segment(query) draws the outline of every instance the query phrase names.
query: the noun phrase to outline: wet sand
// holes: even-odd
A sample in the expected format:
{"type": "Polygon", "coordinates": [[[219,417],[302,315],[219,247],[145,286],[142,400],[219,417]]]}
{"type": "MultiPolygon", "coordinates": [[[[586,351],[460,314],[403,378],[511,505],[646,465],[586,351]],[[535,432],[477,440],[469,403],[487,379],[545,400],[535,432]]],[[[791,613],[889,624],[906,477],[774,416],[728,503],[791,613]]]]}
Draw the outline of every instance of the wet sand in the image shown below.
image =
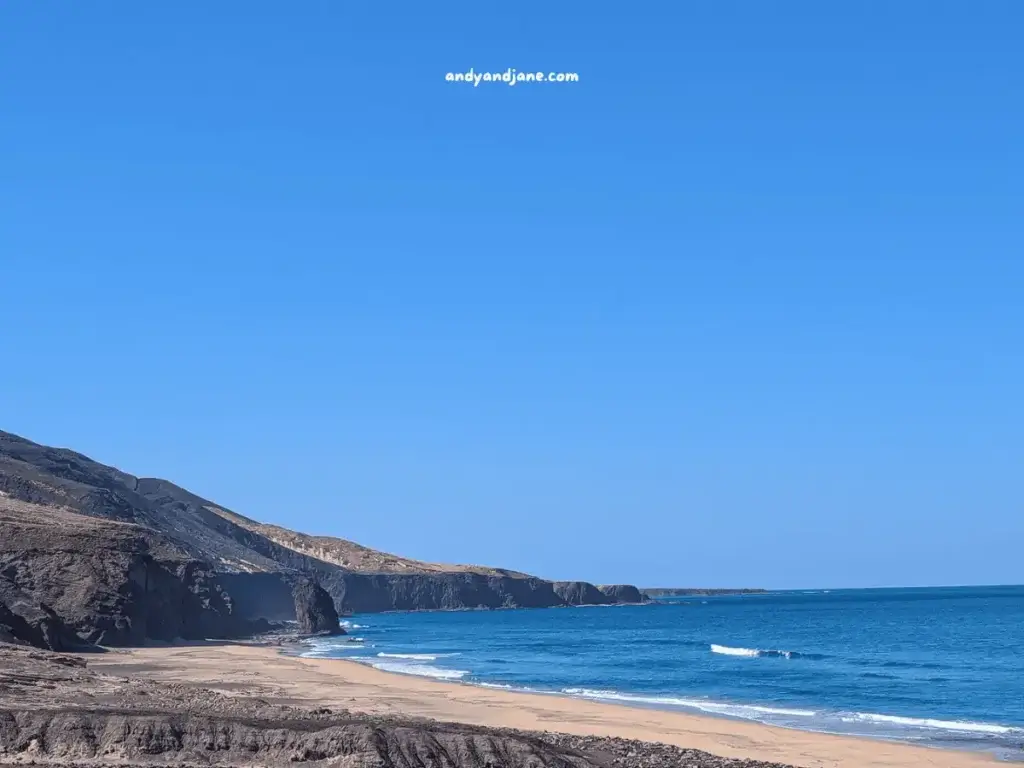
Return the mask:
{"type": "Polygon", "coordinates": [[[767,761],[807,767],[856,768],[875,766],[882,768],[966,768],[999,765],[995,758],[984,754],[942,750],[888,742],[807,732],[717,718],[578,700],[564,697],[504,691],[385,672],[352,661],[291,657],[270,646],[213,645],[115,650],[101,656],[89,656],[89,667],[105,674],[174,683],[212,689],[231,696],[257,697],[278,703],[305,706],[336,707],[369,714],[427,718],[482,726],[594,736],[627,738],[701,750],[723,757],[767,761]]]}

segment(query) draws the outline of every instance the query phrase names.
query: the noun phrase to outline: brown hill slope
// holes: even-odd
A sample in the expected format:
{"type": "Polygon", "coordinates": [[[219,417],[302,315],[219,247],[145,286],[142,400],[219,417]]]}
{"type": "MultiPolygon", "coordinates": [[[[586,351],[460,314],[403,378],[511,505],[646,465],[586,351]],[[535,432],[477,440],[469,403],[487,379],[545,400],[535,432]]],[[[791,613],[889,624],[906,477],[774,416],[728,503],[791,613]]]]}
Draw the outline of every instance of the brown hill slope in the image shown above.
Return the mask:
{"type": "Polygon", "coordinates": [[[306,534],[271,524],[259,523],[232,512],[212,506],[211,511],[248,530],[261,535],[273,542],[301,554],[357,572],[368,573],[472,573],[486,576],[524,578],[531,578],[528,574],[504,569],[473,565],[433,563],[411,559],[373,549],[342,538],[306,534]]]}
{"type": "Polygon", "coordinates": [[[635,588],[619,586],[596,588],[584,582],[556,583],[513,571],[486,567],[426,563],[376,551],[343,539],[308,535],[255,521],[161,479],[136,477],[70,450],[41,445],[0,430],[0,492],[12,500],[122,523],[132,523],[161,534],[186,556],[211,564],[243,613],[272,619],[289,617],[295,573],[311,575],[328,591],[339,609],[359,612],[480,607],[548,607],[592,603],[635,602],[642,598],[635,588]]]}

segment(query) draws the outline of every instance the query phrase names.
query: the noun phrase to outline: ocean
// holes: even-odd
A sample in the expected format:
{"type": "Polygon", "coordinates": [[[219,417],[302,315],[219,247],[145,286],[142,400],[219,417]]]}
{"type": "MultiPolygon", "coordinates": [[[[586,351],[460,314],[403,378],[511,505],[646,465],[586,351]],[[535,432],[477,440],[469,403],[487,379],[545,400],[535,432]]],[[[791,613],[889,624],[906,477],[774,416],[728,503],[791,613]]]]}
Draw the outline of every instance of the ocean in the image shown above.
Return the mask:
{"type": "Polygon", "coordinates": [[[315,640],[305,655],[357,660],[383,670],[452,681],[749,720],[780,726],[993,752],[1005,759],[1024,760],[1024,587],[789,591],[752,595],[671,599],[641,606],[374,614],[350,617],[347,637],[315,640]]]}

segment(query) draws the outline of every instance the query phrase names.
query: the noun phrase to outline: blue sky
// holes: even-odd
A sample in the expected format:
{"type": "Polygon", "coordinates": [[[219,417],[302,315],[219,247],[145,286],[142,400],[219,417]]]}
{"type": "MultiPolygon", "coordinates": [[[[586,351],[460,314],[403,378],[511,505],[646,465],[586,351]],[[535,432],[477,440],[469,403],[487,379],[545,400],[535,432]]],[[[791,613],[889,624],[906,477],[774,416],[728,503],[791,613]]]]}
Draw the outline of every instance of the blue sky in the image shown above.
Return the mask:
{"type": "Polygon", "coordinates": [[[547,576],[650,585],[851,586],[1023,582],[1024,328],[1024,60],[1020,40],[1024,9],[1018,2],[621,2],[404,4],[189,2],[7,3],[0,13],[0,136],[1,426],[42,442],[69,446],[137,474],[164,476],[252,517],[432,560],[494,563],[547,576]],[[470,86],[444,82],[446,71],[578,71],[580,83],[470,86]]]}

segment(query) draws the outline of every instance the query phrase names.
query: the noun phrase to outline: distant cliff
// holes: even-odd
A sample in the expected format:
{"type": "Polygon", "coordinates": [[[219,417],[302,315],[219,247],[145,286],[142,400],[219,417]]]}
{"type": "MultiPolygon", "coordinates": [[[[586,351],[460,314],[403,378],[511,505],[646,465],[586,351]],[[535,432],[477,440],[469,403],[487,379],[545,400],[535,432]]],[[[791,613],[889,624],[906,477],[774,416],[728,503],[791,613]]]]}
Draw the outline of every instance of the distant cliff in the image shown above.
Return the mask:
{"type": "Polygon", "coordinates": [[[642,588],[642,593],[652,599],[667,597],[702,596],[716,596],[750,594],[764,594],[767,590],[755,588],[738,588],[734,589],[724,588],[642,588]]]}
{"type": "Polygon", "coordinates": [[[422,562],[383,553],[340,538],[307,535],[277,526],[262,524],[219,506],[165,480],[136,477],[69,450],[44,446],[0,431],[0,636],[31,635],[31,643],[57,647],[76,642],[129,644],[155,639],[238,636],[269,621],[295,620],[311,631],[332,631],[332,618],[317,590],[325,590],[337,611],[371,612],[395,610],[532,607],[643,602],[643,595],[633,586],[597,587],[586,582],[553,582],[506,569],[422,562]]]}

